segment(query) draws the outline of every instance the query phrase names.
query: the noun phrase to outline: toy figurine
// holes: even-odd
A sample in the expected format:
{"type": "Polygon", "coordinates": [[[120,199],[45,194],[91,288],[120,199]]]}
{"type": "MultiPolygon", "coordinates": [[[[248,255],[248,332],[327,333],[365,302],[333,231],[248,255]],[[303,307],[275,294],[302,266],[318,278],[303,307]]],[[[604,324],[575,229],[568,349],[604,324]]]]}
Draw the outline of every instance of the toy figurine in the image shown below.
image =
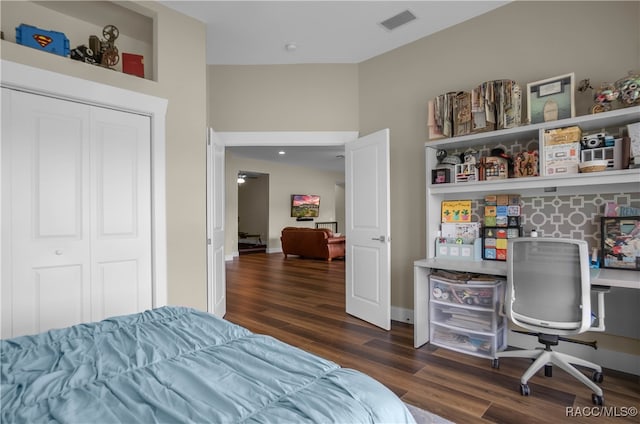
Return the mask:
{"type": "Polygon", "coordinates": [[[594,100],[596,104],[592,108],[592,113],[599,113],[611,110],[611,103],[617,99],[619,95],[619,92],[613,84],[607,83],[602,83],[600,88],[596,90],[594,96],[594,100]]]}
{"type": "Polygon", "coordinates": [[[629,75],[616,81],[615,86],[619,94],[618,99],[625,107],[634,105],[640,103],[640,73],[629,72],[629,75]]]}

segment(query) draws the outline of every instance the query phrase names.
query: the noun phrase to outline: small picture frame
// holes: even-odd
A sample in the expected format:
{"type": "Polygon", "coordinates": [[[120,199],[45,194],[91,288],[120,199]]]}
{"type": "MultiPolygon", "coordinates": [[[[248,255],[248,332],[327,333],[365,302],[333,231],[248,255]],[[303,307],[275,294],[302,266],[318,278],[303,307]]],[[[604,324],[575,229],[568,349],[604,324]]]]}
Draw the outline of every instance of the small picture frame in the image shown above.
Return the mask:
{"type": "Polygon", "coordinates": [[[533,82],[527,84],[527,111],[528,122],[531,124],[546,122],[575,117],[575,73],[568,74],[533,82]]]}
{"type": "Polygon", "coordinates": [[[601,266],[604,268],[610,268],[630,270],[640,270],[640,216],[632,216],[628,217],[601,217],[601,266]]]}
{"type": "Polygon", "coordinates": [[[442,168],[444,169],[433,169],[432,172],[432,184],[439,184],[450,183],[451,181],[451,173],[450,169],[446,169],[442,168]]]}

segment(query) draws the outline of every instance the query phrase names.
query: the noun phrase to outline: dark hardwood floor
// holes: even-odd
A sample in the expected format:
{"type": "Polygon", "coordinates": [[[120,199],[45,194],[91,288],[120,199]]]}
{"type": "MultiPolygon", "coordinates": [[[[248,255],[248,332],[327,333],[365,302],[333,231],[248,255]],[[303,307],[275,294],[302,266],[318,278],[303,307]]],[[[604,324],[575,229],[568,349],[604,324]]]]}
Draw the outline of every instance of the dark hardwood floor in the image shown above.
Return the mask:
{"type": "Polygon", "coordinates": [[[329,262],[291,257],[285,260],[282,254],[253,254],[241,256],[227,263],[227,319],[258,333],[263,333],[336,362],[344,367],[358,369],[382,382],[406,402],[430,411],[457,423],[495,422],[500,423],[613,423],[640,422],[637,415],[631,416],[640,406],[640,377],[604,369],[605,408],[595,408],[592,403],[590,390],[559,369],[554,369],[553,378],[545,378],[542,371],[529,381],[532,395],[524,398],[519,392],[519,377],[530,363],[527,359],[503,359],[498,370],[491,368],[489,359],[479,358],[428,345],[416,350],[413,346],[413,326],[405,323],[394,322],[389,333],[345,313],[344,260],[329,262]]]}

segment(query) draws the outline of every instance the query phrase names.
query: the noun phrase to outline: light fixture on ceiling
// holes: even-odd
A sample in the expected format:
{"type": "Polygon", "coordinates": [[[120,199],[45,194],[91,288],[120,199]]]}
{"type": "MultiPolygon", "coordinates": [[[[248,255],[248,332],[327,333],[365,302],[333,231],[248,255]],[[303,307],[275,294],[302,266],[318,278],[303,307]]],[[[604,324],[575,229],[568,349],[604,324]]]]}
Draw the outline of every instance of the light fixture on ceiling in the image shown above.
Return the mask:
{"type": "Polygon", "coordinates": [[[286,152],[282,150],[277,153],[280,155],[285,155],[286,153],[286,152]]]}
{"type": "Polygon", "coordinates": [[[285,50],[289,52],[293,52],[297,50],[297,44],[293,42],[292,42],[285,44],[285,50]]]}
{"type": "Polygon", "coordinates": [[[239,173],[237,177],[237,182],[238,184],[242,184],[245,183],[246,179],[246,175],[244,174],[239,173]]]}

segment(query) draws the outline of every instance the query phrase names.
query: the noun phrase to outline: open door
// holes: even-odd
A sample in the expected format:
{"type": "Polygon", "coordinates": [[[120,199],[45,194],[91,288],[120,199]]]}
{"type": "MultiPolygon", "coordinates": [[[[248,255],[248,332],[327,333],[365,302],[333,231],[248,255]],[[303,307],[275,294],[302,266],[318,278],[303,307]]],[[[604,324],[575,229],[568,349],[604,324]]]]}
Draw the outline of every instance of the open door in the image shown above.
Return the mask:
{"type": "Polygon", "coordinates": [[[385,129],[345,144],[345,171],[346,189],[345,202],[346,224],[346,312],[386,330],[391,329],[390,310],[390,209],[389,194],[390,190],[389,175],[389,130],[385,129]]]}
{"type": "Polygon", "coordinates": [[[225,144],[212,129],[209,129],[207,144],[207,308],[208,312],[220,317],[226,315],[226,280],[224,246],[225,176],[225,144]]]}

